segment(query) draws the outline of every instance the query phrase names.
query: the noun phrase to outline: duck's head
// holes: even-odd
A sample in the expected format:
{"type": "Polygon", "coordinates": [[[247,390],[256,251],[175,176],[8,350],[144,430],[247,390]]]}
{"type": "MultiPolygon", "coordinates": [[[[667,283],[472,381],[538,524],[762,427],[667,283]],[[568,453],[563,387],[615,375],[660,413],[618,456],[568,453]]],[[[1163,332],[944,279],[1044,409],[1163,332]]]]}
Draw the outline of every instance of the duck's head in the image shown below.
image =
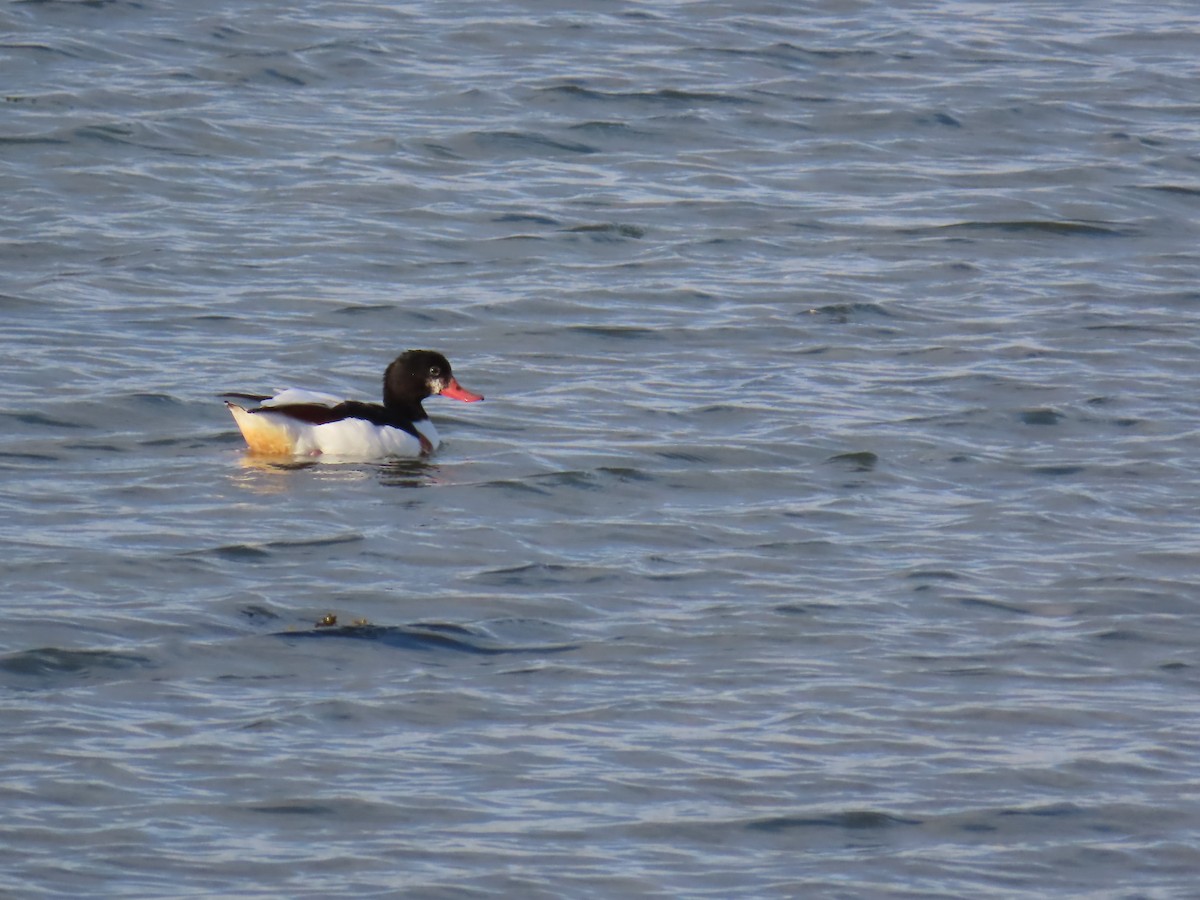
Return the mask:
{"type": "Polygon", "coordinates": [[[384,376],[384,402],[386,406],[401,406],[422,400],[431,395],[436,394],[465,402],[483,401],[483,396],[469,391],[459,385],[446,358],[438,352],[429,350],[408,350],[395,359],[388,367],[384,376]]]}

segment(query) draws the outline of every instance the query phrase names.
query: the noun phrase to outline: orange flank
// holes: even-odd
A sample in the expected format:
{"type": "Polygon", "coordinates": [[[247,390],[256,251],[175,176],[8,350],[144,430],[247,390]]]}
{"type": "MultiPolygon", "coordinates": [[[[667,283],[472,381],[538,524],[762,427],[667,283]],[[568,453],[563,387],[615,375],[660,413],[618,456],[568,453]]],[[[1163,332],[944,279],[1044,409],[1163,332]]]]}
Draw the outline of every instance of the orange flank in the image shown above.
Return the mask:
{"type": "Polygon", "coordinates": [[[288,428],[273,417],[264,415],[252,415],[243,408],[232,403],[226,403],[252,453],[277,456],[290,455],[294,452],[293,437],[288,428]]]}

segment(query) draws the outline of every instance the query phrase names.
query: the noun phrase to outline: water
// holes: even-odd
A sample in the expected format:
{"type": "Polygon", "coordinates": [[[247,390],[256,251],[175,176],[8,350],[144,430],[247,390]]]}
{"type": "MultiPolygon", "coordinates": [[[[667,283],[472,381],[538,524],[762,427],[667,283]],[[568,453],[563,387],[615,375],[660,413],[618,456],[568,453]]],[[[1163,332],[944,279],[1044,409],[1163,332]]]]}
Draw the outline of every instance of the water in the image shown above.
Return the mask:
{"type": "Polygon", "coordinates": [[[1178,897],[1191,894],[1200,865],[1197,742],[1197,290],[1200,135],[1191,4],[931,3],[377,4],[8,3],[3,26],[0,481],[2,890],[15,897],[422,896],[1178,897]],[[247,458],[218,394],[298,386],[375,398],[382,369],[401,349],[441,349],[486,404],[427,403],[446,444],[429,464],[268,466],[247,458]]]}

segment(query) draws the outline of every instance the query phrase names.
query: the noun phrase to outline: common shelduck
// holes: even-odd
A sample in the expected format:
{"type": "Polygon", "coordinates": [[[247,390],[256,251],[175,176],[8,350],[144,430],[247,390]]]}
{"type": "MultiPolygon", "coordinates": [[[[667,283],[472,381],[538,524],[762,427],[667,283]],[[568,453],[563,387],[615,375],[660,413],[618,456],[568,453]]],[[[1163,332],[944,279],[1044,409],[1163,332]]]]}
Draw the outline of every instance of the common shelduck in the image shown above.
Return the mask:
{"type": "Polygon", "coordinates": [[[432,393],[466,402],[482,401],[484,397],[462,388],[453,375],[449,361],[440,353],[428,350],[408,350],[393,361],[384,372],[382,404],[348,400],[333,395],[291,388],[273,396],[233,393],[224,396],[254,401],[260,404],[251,410],[227,401],[227,405],[252,453],[279,456],[324,456],[363,459],[398,457],[414,458],[431,452],[441,443],[436,429],[421,404],[432,393]]]}

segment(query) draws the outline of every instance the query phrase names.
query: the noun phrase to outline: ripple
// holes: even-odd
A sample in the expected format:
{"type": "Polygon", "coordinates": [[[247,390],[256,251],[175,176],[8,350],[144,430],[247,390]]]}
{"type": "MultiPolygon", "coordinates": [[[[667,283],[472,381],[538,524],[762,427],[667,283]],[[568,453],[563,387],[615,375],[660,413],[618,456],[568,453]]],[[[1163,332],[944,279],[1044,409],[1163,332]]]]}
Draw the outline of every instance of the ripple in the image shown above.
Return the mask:
{"type": "Polygon", "coordinates": [[[334,638],[366,641],[393,649],[427,651],[449,651],[488,656],[510,654],[538,654],[566,652],[579,649],[579,644],[558,644],[514,645],[505,644],[486,632],[459,625],[444,623],[418,623],[400,626],[389,626],[358,623],[344,626],[323,624],[311,630],[280,632],[274,636],[289,639],[321,639],[334,638]]]}
{"type": "Polygon", "coordinates": [[[831,828],[855,831],[881,829],[902,826],[914,826],[923,824],[920,820],[869,810],[853,810],[844,812],[815,816],[776,816],[750,822],[745,826],[750,830],[773,833],[805,828],[831,828]]]}
{"type": "Polygon", "coordinates": [[[269,558],[278,555],[293,555],[297,552],[338,547],[342,545],[362,542],[364,538],[362,534],[351,533],[322,538],[269,541],[265,542],[229,544],[213,548],[191,551],[181,554],[186,557],[203,556],[214,556],[233,561],[250,561],[269,558]]]}
{"type": "Polygon", "coordinates": [[[838,454],[827,458],[825,462],[839,464],[855,472],[866,472],[873,471],[879,462],[878,455],[870,451],[858,451],[838,454]]]}
{"type": "Polygon", "coordinates": [[[696,104],[748,104],[754,102],[747,98],[733,94],[717,92],[694,91],[669,88],[650,90],[628,91],[608,91],[591,88],[572,83],[552,86],[540,89],[544,94],[557,95],[588,100],[626,104],[630,102],[646,103],[657,105],[690,107],[696,104]]]}
{"type": "Polygon", "coordinates": [[[471,581],[506,587],[516,586],[529,588],[550,585],[579,584],[597,584],[619,579],[619,574],[611,570],[599,567],[559,564],[533,563],[516,566],[494,569],[477,573],[469,577],[471,581]]]}
{"type": "Polygon", "coordinates": [[[471,135],[477,145],[488,149],[509,150],[519,152],[527,152],[540,155],[547,150],[575,154],[593,154],[598,152],[597,148],[587,144],[559,139],[537,132],[502,131],[476,132],[471,135]]]}
{"type": "Polygon", "coordinates": [[[584,234],[597,238],[614,239],[630,238],[637,239],[645,238],[646,230],[635,225],[611,223],[599,223],[574,226],[563,230],[567,233],[584,234]]]}
{"type": "Polygon", "coordinates": [[[0,670],[16,675],[37,677],[58,676],[85,677],[125,670],[151,667],[155,663],[149,658],[140,654],[103,650],[77,650],[48,647],[12,653],[0,657],[0,670]]]}
{"type": "Polygon", "coordinates": [[[1023,424],[1039,426],[1055,426],[1065,418],[1064,414],[1052,409],[1040,408],[1024,410],[1019,413],[1018,418],[1023,424]]]}
{"type": "Polygon", "coordinates": [[[1011,221],[967,221],[920,229],[905,229],[906,233],[915,234],[991,232],[1012,233],[1026,235],[1071,236],[1105,238],[1128,237],[1138,235],[1138,230],[1130,226],[1112,222],[1062,221],[1045,220],[1015,220],[1011,221]]]}

